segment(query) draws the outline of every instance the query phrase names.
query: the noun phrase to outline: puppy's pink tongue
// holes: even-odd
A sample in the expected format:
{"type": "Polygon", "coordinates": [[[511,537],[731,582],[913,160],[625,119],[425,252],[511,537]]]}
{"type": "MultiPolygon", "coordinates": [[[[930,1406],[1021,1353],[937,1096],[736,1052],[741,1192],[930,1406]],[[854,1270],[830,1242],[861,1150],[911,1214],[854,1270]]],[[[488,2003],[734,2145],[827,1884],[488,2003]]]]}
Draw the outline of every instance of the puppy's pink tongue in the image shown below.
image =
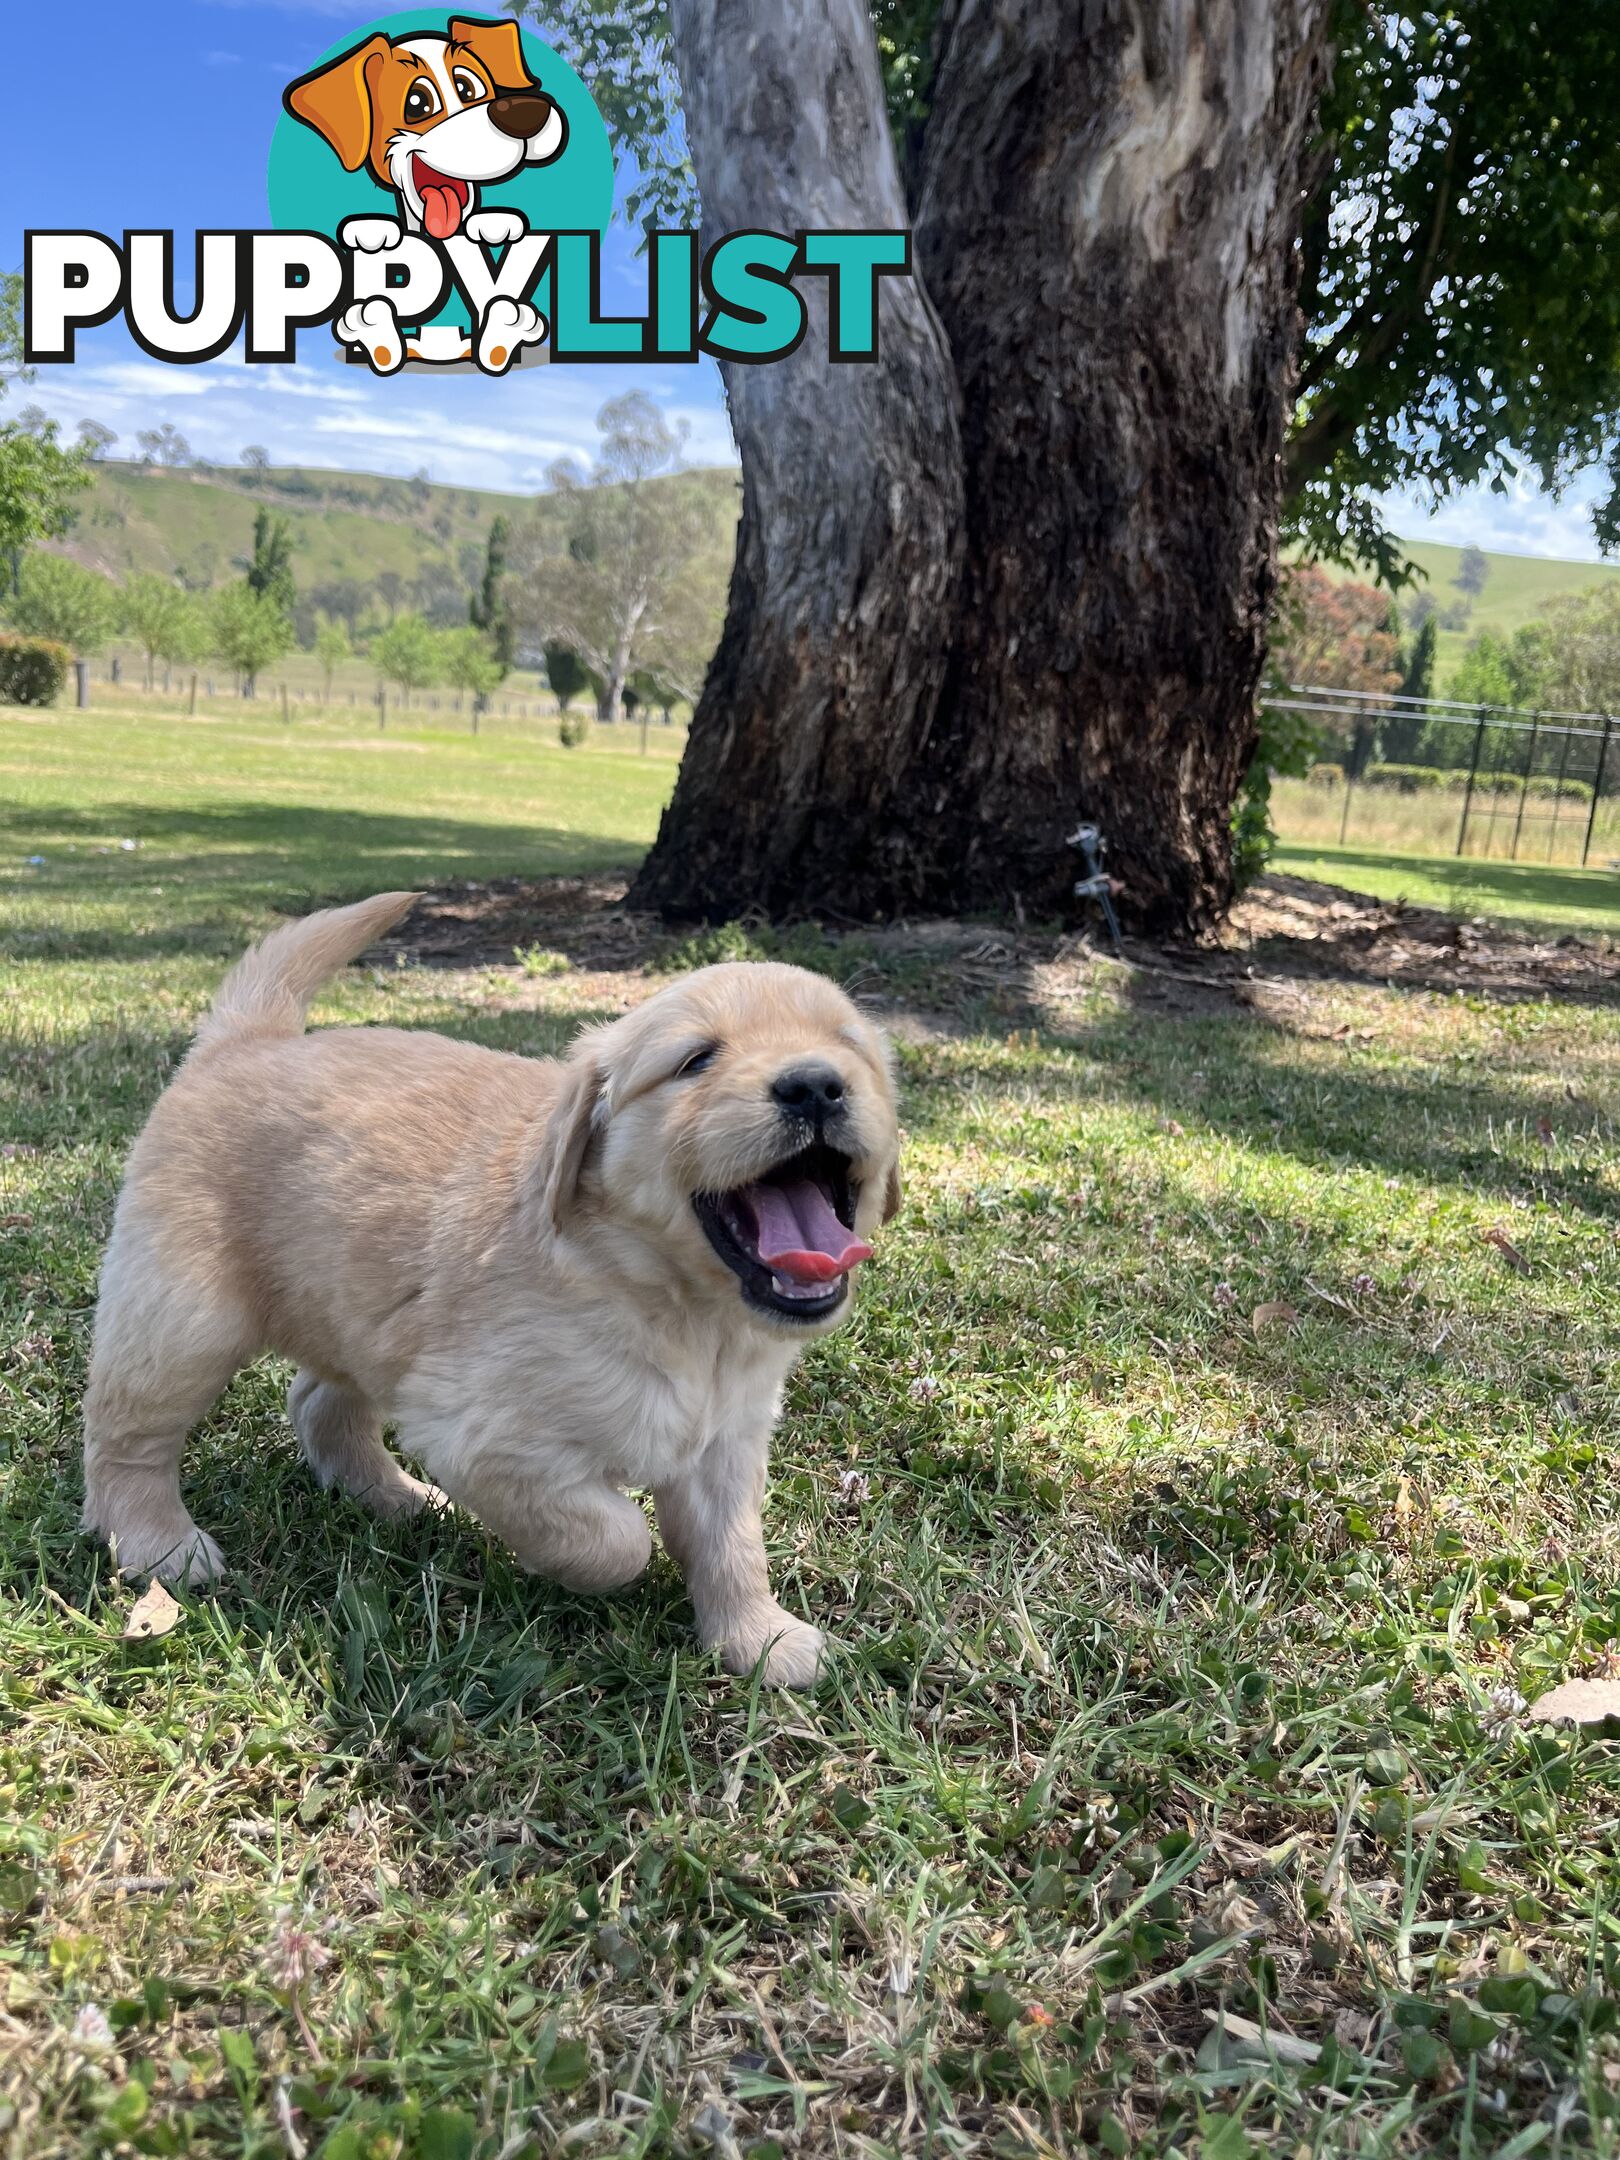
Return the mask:
{"type": "Polygon", "coordinates": [[[809,1179],[782,1185],[756,1185],[747,1194],[757,1219],[759,1259],[777,1275],[795,1283],[805,1284],[830,1281],[873,1256],[873,1248],[853,1235],[839,1219],[821,1188],[809,1179]]]}
{"type": "Polygon", "coordinates": [[[430,236],[438,240],[446,240],[457,232],[461,218],[461,199],[456,189],[443,185],[428,185],[422,190],[425,226],[430,236]]]}

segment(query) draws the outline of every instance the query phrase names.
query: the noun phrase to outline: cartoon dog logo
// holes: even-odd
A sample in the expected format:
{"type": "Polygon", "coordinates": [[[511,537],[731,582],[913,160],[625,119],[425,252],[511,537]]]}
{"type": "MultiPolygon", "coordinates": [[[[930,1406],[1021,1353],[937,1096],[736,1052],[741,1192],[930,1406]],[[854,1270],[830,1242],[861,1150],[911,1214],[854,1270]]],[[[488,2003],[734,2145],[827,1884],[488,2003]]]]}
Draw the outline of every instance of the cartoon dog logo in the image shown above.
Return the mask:
{"type": "MultiPolygon", "coordinates": [[[[346,219],[338,234],[344,245],[370,252],[395,250],[406,232],[444,242],[462,234],[486,247],[504,247],[526,235],[528,222],[515,208],[478,208],[478,189],[509,179],[526,166],[552,164],[567,145],[567,124],[562,110],[529,73],[515,21],[451,17],[444,34],[413,32],[395,39],[378,32],[290,84],[283,94],[286,110],[325,139],[348,173],[364,168],[397,198],[399,217],[363,216],[346,219]]],[[[336,324],[338,334],[384,370],[406,358],[443,360],[469,356],[470,341],[451,354],[437,328],[406,340],[388,300],[372,298],[346,311],[336,324]]],[[[544,337],[544,319],[524,304],[504,303],[495,333],[517,346],[544,337]]]]}

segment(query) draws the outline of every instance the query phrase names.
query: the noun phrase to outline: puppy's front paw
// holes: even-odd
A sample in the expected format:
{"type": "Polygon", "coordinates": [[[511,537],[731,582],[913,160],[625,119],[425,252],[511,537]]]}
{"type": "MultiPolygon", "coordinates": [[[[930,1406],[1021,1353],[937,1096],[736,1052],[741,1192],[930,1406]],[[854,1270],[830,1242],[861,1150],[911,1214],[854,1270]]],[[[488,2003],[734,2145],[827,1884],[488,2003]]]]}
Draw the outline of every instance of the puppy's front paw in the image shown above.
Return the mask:
{"type": "Polygon", "coordinates": [[[524,236],[528,229],[526,218],[519,210],[491,208],[475,212],[465,220],[464,229],[470,238],[484,246],[506,246],[524,236]]]}
{"type": "Polygon", "coordinates": [[[338,235],[340,244],[351,249],[369,253],[391,251],[399,246],[402,236],[402,228],[394,219],[376,216],[356,216],[342,222],[338,235]]]}
{"type": "Polygon", "coordinates": [[[742,1675],[751,1674],[764,1656],[763,1677],[769,1685],[804,1688],[814,1685],[823,1664],[827,1642],[822,1632],[773,1605],[727,1629],[715,1642],[727,1670],[742,1675]]]}

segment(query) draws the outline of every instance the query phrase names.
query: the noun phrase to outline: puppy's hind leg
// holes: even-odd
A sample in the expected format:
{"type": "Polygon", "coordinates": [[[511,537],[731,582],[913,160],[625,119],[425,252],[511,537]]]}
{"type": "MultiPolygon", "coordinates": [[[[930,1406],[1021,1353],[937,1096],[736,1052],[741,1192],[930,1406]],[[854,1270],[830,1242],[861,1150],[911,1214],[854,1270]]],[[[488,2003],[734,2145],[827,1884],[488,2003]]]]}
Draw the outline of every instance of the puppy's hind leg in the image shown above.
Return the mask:
{"type": "Polygon", "coordinates": [[[173,1281],[149,1245],[129,1255],[115,1236],[103,1276],[84,1416],[85,1528],[112,1544],[121,1573],[154,1572],[174,1583],[201,1583],[216,1577],[224,1566],[218,1546],[194,1523],[180,1495],[179,1465],[188,1432],[256,1349],[250,1318],[225,1298],[210,1298],[193,1280],[173,1281]]]}
{"type": "Polygon", "coordinates": [[[287,1412],[303,1454],[324,1489],[336,1485],[384,1519],[413,1514],[430,1504],[443,1504],[443,1497],[434,1487],[411,1476],[383,1444],[381,1419],[362,1395],[301,1368],[288,1393],[287,1412]]]}

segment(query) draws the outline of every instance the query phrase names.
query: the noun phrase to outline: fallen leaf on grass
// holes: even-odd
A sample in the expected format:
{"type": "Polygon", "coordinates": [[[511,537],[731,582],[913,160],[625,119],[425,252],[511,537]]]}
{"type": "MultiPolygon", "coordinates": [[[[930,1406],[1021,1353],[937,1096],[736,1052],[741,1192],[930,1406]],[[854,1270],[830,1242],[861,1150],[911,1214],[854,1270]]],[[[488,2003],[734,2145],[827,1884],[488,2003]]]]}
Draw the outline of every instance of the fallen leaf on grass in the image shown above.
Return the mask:
{"type": "Polygon", "coordinates": [[[183,1617],[182,1609],[162,1583],[155,1578],[134,1605],[122,1632],[125,1640],[147,1640],[167,1635],[183,1617]]]}
{"type": "Polygon", "coordinates": [[[32,1225],[34,1218],[30,1213],[11,1213],[0,1216],[0,1229],[25,1228],[32,1225]]]}
{"type": "Polygon", "coordinates": [[[1536,1700],[1526,1715],[1537,1721],[1550,1722],[1567,1720],[1583,1726],[1600,1725],[1620,1718],[1620,1680],[1612,1678],[1568,1680],[1536,1700]]]}
{"type": "Polygon", "coordinates": [[[1299,1315],[1296,1308],[1287,1302],[1277,1301],[1262,1304],[1254,1308],[1251,1318],[1253,1331],[1257,1337],[1266,1329],[1274,1326],[1291,1327],[1298,1321],[1299,1315]]]}
{"type": "Polygon", "coordinates": [[[1518,1273],[1529,1273],[1529,1263],[1500,1226],[1494,1225],[1481,1232],[1482,1240],[1496,1249],[1518,1273]]]}

